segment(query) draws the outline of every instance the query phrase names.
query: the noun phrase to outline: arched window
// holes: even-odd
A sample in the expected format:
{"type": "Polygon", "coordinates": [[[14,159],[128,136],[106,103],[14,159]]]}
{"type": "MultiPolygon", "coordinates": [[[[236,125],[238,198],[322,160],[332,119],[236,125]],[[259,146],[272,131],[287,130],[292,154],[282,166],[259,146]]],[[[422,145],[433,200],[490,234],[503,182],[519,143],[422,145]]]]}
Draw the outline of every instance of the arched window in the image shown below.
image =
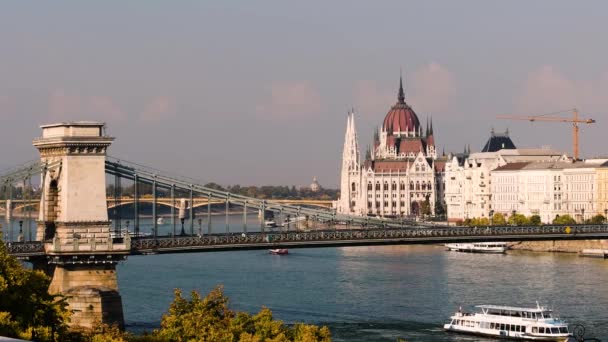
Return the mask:
{"type": "Polygon", "coordinates": [[[397,190],[397,186],[396,182],[393,182],[391,188],[393,190],[397,190]]]}
{"type": "Polygon", "coordinates": [[[384,182],[383,190],[388,191],[388,182],[384,182]]]}
{"type": "Polygon", "coordinates": [[[416,190],[420,190],[420,184],[418,180],[416,183],[416,190]]]}
{"type": "Polygon", "coordinates": [[[421,171],[423,171],[423,173],[426,169],[424,165],[421,166],[421,171]]]}
{"type": "Polygon", "coordinates": [[[426,190],[426,183],[424,182],[422,182],[422,190],[426,190]]]}
{"type": "Polygon", "coordinates": [[[432,184],[429,180],[427,186],[428,190],[430,190],[434,187],[432,187],[432,184]]]}
{"type": "Polygon", "coordinates": [[[417,171],[420,171],[420,166],[418,165],[416,165],[415,170],[415,171],[419,172],[417,171]]]}
{"type": "Polygon", "coordinates": [[[367,190],[370,191],[373,189],[372,183],[370,182],[368,182],[368,185],[367,190]]]}
{"type": "Polygon", "coordinates": [[[379,191],[381,188],[380,187],[380,183],[378,182],[376,182],[376,185],[375,190],[379,191]]]}
{"type": "Polygon", "coordinates": [[[410,181],[410,190],[414,190],[414,182],[412,181],[410,181]]]}
{"type": "Polygon", "coordinates": [[[406,183],[402,182],[400,184],[400,190],[405,190],[405,184],[406,183]]]}
{"type": "Polygon", "coordinates": [[[352,191],[356,191],[356,185],[354,181],[352,184],[352,191]]]}

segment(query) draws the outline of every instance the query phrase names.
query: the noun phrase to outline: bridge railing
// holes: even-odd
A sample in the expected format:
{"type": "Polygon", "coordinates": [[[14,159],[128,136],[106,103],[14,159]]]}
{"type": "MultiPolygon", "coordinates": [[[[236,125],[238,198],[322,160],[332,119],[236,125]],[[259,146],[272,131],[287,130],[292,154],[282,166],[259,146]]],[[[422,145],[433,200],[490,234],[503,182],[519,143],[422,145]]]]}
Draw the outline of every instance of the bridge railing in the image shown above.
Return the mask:
{"type": "Polygon", "coordinates": [[[267,245],[291,243],[297,243],[304,247],[307,243],[349,241],[390,242],[398,239],[403,242],[412,241],[418,243],[434,243],[453,240],[458,241],[466,240],[479,241],[499,241],[499,239],[506,239],[510,241],[526,240],[550,240],[559,237],[563,238],[572,237],[583,234],[598,234],[597,237],[608,236],[608,225],[580,225],[574,226],[548,225],[546,226],[512,226],[490,227],[453,227],[423,228],[405,227],[401,229],[377,229],[335,230],[301,231],[237,234],[219,234],[174,238],[141,238],[133,240],[132,245],[134,253],[142,253],[166,250],[179,250],[219,246],[267,245]]]}
{"type": "MultiPolygon", "coordinates": [[[[608,225],[547,225],[541,226],[459,227],[428,227],[424,228],[407,226],[401,228],[331,229],[304,231],[242,233],[212,234],[199,236],[169,237],[141,237],[129,239],[122,248],[130,248],[131,254],[164,253],[203,250],[217,248],[249,249],[254,248],[267,248],[272,246],[311,247],[334,243],[334,245],[347,244],[359,245],[414,243],[437,243],[471,241],[519,241],[538,240],[608,238],[608,225]]],[[[44,256],[45,250],[43,242],[28,242],[24,243],[7,243],[7,248],[10,254],[21,257],[44,256]]],[[[52,248],[47,242],[47,249],[52,252],[52,248]]]]}

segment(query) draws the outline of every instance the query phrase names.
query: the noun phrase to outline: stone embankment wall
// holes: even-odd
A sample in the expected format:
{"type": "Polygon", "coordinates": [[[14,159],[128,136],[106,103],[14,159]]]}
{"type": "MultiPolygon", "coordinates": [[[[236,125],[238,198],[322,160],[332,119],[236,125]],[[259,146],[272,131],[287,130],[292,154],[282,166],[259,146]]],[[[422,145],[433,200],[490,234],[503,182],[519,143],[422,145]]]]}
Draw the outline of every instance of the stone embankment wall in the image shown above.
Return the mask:
{"type": "Polygon", "coordinates": [[[608,240],[591,240],[569,241],[563,241],[529,241],[508,243],[511,249],[532,251],[541,252],[554,252],[577,253],[584,249],[608,249],[608,240]]]}

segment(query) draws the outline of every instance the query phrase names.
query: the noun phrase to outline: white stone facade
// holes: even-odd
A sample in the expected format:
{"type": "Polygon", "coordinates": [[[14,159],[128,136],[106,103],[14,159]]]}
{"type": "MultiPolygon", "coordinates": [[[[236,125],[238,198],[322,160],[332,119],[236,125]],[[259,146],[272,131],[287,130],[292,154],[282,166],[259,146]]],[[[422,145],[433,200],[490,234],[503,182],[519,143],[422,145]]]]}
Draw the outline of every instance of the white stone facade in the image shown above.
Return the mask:
{"type": "Polygon", "coordinates": [[[582,162],[560,162],[552,162],[520,163],[511,167],[505,166],[492,171],[492,205],[495,212],[510,215],[514,212],[528,216],[539,215],[543,223],[550,223],[556,216],[569,215],[580,222],[602,213],[597,203],[598,190],[598,169],[605,169],[608,165],[604,165],[582,162]]]}
{"type": "Polygon", "coordinates": [[[505,184],[495,187],[495,181],[491,176],[493,170],[511,163],[516,163],[536,161],[548,161],[567,160],[566,156],[556,151],[541,149],[507,149],[493,152],[486,152],[472,153],[462,161],[456,157],[452,157],[445,167],[445,199],[449,221],[455,222],[470,218],[489,218],[492,212],[511,212],[516,205],[518,193],[517,184],[510,184],[511,179],[501,179],[505,184]],[[493,202],[494,196],[501,196],[500,209],[493,202]]]}

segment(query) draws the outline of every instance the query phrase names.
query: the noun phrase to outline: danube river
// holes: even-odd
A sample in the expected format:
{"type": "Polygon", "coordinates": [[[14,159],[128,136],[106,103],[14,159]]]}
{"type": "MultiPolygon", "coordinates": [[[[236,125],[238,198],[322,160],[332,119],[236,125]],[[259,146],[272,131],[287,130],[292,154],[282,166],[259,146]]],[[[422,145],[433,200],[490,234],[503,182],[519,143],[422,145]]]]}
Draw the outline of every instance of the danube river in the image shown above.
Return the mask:
{"type": "MultiPolygon", "coordinates": [[[[481,339],[444,333],[440,328],[461,305],[463,309],[472,304],[495,304],[533,306],[537,300],[555,309],[559,315],[570,323],[583,323],[589,335],[608,341],[608,260],[584,258],[572,254],[538,253],[511,251],[504,255],[484,255],[447,252],[440,246],[383,246],[312,249],[292,249],[287,256],[270,255],[265,251],[219,252],[166,255],[132,256],[118,267],[120,291],[122,295],[127,330],[138,332],[158,327],[161,317],[171,302],[174,288],[182,288],[186,293],[194,289],[204,294],[219,284],[223,285],[234,309],[255,313],[263,306],[270,307],[276,318],[289,322],[300,321],[330,326],[335,341],[396,341],[398,337],[411,341],[477,341],[481,339]]],[[[213,216],[214,231],[225,231],[225,219],[221,216],[213,216]]],[[[241,216],[232,215],[230,230],[236,232],[242,228],[241,216]]],[[[172,227],[169,221],[159,229],[163,233],[170,231],[172,227]]],[[[255,217],[251,215],[249,230],[254,230],[255,217]]]]}

